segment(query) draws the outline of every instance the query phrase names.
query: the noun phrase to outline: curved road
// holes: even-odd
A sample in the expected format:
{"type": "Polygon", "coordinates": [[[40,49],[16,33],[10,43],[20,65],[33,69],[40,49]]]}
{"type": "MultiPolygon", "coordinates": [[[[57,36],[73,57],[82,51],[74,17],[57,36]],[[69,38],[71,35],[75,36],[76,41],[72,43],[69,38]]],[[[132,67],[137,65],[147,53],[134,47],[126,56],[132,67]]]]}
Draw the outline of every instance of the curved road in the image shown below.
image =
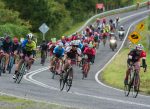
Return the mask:
{"type": "MultiPolygon", "coordinates": [[[[106,63],[110,60],[117,51],[113,52],[109,48],[108,43],[106,47],[101,46],[97,51],[98,52],[95,61],[94,65],[92,65],[91,70],[86,80],[82,80],[82,75],[81,70],[75,66],[73,85],[69,93],[65,91],[61,92],[59,90],[59,78],[55,76],[55,80],[51,79],[51,73],[47,70],[48,62],[48,60],[44,68],[39,64],[38,60],[33,66],[30,73],[26,75],[20,84],[17,84],[13,83],[12,75],[6,74],[2,75],[2,77],[0,77],[0,90],[2,93],[6,93],[26,98],[39,100],[54,103],[65,105],[78,108],[87,109],[150,109],[150,97],[139,95],[136,99],[131,97],[125,97],[123,92],[110,88],[104,86],[95,81],[95,76],[98,71],[103,68],[106,63]]],[[[118,14],[117,16],[120,16],[122,20],[119,24],[124,25],[125,29],[128,30],[129,26],[136,21],[147,16],[149,11],[148,11],[144,8],[137,11],[134,11],[126,13],[118,14]]],[[[118,50],[121,45],[122,42],[118,41],[118,50]]],[[[107,18],[114,18],[115,16],[110,16],[107,18]]]]}

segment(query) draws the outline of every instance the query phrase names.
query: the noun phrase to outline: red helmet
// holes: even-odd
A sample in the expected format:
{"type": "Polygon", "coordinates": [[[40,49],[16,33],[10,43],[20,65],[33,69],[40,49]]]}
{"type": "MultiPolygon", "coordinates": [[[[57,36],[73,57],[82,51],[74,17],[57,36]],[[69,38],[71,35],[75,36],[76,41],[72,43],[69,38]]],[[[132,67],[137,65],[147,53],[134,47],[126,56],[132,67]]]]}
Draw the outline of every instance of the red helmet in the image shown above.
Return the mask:
{"type": "Polygon", "coordinates": [[[18,43],[18,38],[16,37],[14,37],[13,40],[14,43],[18,43]]]}

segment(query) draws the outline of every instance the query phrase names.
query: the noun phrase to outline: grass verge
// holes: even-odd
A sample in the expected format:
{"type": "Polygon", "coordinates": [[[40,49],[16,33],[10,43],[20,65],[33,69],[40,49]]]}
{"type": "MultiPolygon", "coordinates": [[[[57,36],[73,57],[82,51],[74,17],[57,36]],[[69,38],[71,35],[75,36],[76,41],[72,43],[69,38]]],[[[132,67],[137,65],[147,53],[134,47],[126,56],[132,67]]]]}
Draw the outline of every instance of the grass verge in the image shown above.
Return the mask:
{"type": "Polygon", "coordinates": [[[82,22],[81,22],[74,25],[73,27],[63,34],[63,35],[67,36],[71,35],[71,34],[76,32],[80,27],[84,25],[86,21],[82,22]]]}
{"type": "Polygon", "coordinates": [[[46,103],[36,102],[30,100],[20,99],[14,97],[4,96],[0,96],[0,109],[74,109],[76,108],[67,107],[59,105],[46,103]]]}
{"type": "MultiPolygon", "coordinates": [[[[106,84],[117,88],[122,89],[124,88],[124,82],[123,84],[124,80],[125,74],[127,67],[126,60],[127,62],[127,54],[129,53],[129,49],[127,48],[123,48],[113,61],[108,65],[102,73],[99,78],[106,84]]],[[[142,93],[150,95],[150,75],[149,70],[150,72],[150,67],[148,66],[147,71],[148,72],[144,73],[141,67],[140,76],[141,81],[140,86],[140,90],[142,93]]],[[[145,20],[146,23],[145,24],[146,29],[142,32],[140,33],[142,37],[141,41],[139,42],[142,43],[144,45],[145,49],[147,52],[147,65],[149,65],[150,65],[150,54],[148,52],[148,46],[147,39],[149,39],[145,36],[148,36],[149,33],[147,27],[148,27],[147,23],[148,25],[148,20],[145,20]]]]}

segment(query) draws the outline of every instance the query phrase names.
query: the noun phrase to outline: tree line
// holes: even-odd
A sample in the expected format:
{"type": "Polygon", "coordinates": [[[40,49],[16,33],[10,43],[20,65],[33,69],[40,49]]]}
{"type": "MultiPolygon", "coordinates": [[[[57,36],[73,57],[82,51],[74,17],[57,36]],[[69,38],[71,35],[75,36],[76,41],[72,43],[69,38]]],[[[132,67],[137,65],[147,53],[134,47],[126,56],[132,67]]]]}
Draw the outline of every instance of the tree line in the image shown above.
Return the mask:
{"type": "Polygon", "coordinates": [[[133,0],[0,0],[0,19],[1,17],[0,24],[0,35],[3,35],[4,33],[5,32],[12,35],[16,35],[19,37],[26,35],[24,34],[30,31],[34,33],[40,33],[38,29],[39,27],[42,23],[46,23],[49,27],[50,29],[46,37],[50,39],[50,37],[58,37],[60,36],[69,29],[75,24],[86,20],[95,14],[95,7],[96,3],[104,3],[106,11],[107,10],[109,10],[117,8],[126,6],[131,4],[135,1],[133,0]]]}

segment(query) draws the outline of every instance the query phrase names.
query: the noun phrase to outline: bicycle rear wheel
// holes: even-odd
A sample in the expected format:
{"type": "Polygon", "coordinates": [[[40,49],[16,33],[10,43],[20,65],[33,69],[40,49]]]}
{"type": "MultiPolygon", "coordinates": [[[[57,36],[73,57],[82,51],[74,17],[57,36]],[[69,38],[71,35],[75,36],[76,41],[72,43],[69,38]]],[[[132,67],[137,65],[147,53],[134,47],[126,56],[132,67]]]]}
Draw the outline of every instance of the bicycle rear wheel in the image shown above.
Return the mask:
{"type": "Polygon", "coordinates": [[[72,79],[73,79],[70,74],[72,72],[73,72],[72,66],[70,69],[68,69],[67,75],[65,79],[66,85],[66,91],[68,92],[70,89],[72,85],[72,79]]]}
{"type": "Polygon", "coordinates": [[[18,72],[19,74],[18,73],[17,83],[19,84],[21,81],[25,73],[26,65],[25,63],[21,63],[23,64],[21,65],[19,70],[18,72]]]}
{"type": "Polygon", "coordinates": [[[5,68],[5,64],[6,58],[4,57],[2,57],[0,65],[0,77],[3,72],[4,72],[5,68]]]}
{"type": "Polygon", "coordinates": [[[8,67],[9,75],[11,72],[11,70],[13,66],[14,62],[14,57],[12,56],[10,56],[9,65],[8,63],[8,67]]]}
{"type": "Polygon", "coordinates": [[[130,92],[131,87],[129,86],[131,85],[125,85],[124,88],[124,92],[125,96],[128,96],[130,92]]]}
{"type": "Polygon", "coordinates": [[[68,92],[70,89],[72,85],[72,79],[68,78],[66,84],[66,91],[68,92]]]}
{"type": "Polygon", "coordinates": [[[133,83],[132,92],[133,98],[136,98],[139,92],[140,83],[140,79],[138,74],[136,72],[133,79],[133,83]]]}
{"type": "MultiPolygon", "coordinates": [[[[60,75],[60,90],[61,92],[64,88],[65,84],[67,80],[67,78],[66,80],[67,74],[62,75],[64,74],[60,75]]],[[[67,73],[67,72],[66,71],[66,73],[67,73]]]]}

